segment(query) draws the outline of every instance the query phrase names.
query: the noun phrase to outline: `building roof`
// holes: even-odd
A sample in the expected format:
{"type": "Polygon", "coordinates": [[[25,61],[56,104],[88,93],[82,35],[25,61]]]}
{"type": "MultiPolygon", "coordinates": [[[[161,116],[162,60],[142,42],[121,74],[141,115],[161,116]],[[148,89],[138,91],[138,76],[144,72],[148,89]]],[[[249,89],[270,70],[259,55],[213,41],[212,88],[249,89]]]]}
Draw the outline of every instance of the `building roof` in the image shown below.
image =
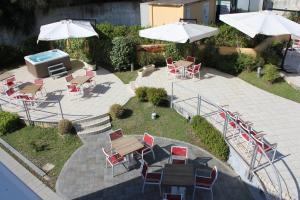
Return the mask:
{"type": "Polygon", "coordinates": [[[187,4],[189,4],[202,1],[204,0],[157,0],[155,1],[148,2],[148,4],[153,5],[166,5],[177,6],[181,6],[187,4]]]}

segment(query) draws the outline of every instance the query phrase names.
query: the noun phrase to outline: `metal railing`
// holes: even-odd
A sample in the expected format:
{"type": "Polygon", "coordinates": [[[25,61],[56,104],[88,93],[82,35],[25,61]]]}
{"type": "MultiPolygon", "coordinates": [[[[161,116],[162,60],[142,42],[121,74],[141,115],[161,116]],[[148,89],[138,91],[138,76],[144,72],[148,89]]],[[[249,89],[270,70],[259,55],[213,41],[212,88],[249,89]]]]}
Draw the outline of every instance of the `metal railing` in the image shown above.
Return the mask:
{"type": "MultiPolygon", "coordinates": [[[[233,139],[228,135],[230,131],[228,128],[229,116],[228,118],[227,113],[224,121],[218,121],[218,116],[223,107],[212,102],[212,101],[205,98],[197,92],[180,84],[176,82],[172,82],[171,93],[171,102],[170,106],[187,119],[191,119],[194,115],[199,115],[205,118],[215,126],[222,133],[227,144],[231,146],[247,165],[248,169],[248,174],[247,179],[252,182],[253,176],[257,177],[263,185],[262,185],[265,195],[267,199],[282,199],[282,188],[280,176],[278,171],[276,167],[263,148],[257,144],[249,151],[250,155],[244,155],[247,151],[244,152],[240,150],[236,146],[233,139]],[[262,178],[262,170],[267,168],[270,172],[271,169],[272,176],[266,175],[265,177],[269,178],[269,181],[262,178]],[[258,151],[265,160],[264,165],[257,162],[258,151]]],[[[241,129],[240,125],[236,123],[237,129],[241,129]]]]}
{"type": "Polygon", "coordinates": [[[42,118],[46,118],[50,116],[57,115],[60,119],[64,119],[64,114],[62,108],[61,102],[57,100],[47,101],[49,100],[34,100],[14,99],[3,96],[0,95],[0,106],[1,110],[5,111],[9,111],[13,112],[18,113],[19,116],[25,120],[27,120],[29,124],[33,124],[33,120],[34,121],[38,119],[32,119],[33,113],[34,112],[40,112],[42,116],[39,117],[42,118]],[[55,111],[49,111],[45,110],[46,105],[53,105],[57,108],[53,110],[55,111]],[[12,106],[12,109],[8,109],[8,106],[12,106]]]}

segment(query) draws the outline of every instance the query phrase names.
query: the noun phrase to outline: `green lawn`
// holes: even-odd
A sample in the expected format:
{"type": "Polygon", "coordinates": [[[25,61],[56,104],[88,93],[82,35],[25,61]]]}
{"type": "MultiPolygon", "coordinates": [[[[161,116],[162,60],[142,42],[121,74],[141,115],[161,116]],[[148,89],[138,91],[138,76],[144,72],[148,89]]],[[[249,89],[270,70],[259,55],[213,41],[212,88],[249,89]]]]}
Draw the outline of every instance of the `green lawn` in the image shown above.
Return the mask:
{"type": "Polygon", "coordinates": [[[121,80],[122,80],[123,83],[127,84],[131,81],[134,81],[137,77],[138,76],[137,71],[139,70],[135,70],[131,72],[130,69],[129,71],[125,71],[115,72],[113,73],[121,80]]]}
{"type": "Polygon", "coordinates": [[[291,100],[296,102],[300,103],[300,91],[296,90],[283,80],[283,81],[272,84],[272,85],[268,83],[260,78],[257,78],[256,73],[257,72],[242,72],[238,77],[249,83],[259,88],[274,94],[291,100]]]}
{"type": "Polygon", "coordinates": [[[48,173],[51,179],[49,183],[52,188],[55,188],[55,183],[58,176],[64,164],[76,149],[81,146],[81,142],[79,138],[74,135],[62,137],[57,134],[57,129],[53,128],[26,127],[18,131],[2,136],[2,140],[3,139],[16,149],[40,168],[47,163],[51,163],[55,165],[54,169],[48,173]],[[32,143],[33,141],[38,142],[44,144],[46,149],[38,152],[33,149],[32,143]]]}
{"type": "Polygon", "coordinates": [[[139,102],[136,97],[130,99],[124,107],[127,111],[126,112],[127,117],[123,119],[112,120],[113,129],[122,128],[125,134],[142,134],[146,131],[153,135],[166,137],[188,142],[198,145],[200,145],[198,139],[197,140],[192,132],[192,128],[185,118],[180,115],[174,110],[167,107],[154,107],[151,103],[145,102],[139,102]],[[154,120],[151,119],[151,114],[153,110],[160,116],[154,120]]]}

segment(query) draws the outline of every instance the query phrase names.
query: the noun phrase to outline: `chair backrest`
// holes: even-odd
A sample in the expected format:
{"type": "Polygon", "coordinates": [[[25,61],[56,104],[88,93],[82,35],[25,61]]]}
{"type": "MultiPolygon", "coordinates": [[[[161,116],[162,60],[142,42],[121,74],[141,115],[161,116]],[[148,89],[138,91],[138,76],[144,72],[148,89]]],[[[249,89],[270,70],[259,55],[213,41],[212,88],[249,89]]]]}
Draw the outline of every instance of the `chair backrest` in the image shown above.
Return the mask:
{"type": "Polygon", "coordinates": [[[9,88],[11,89],[6,90],[6,92],[5,92],[8,97],[12,96],[15,92],[13,88],[9,88]]]}
{"type": "Polygon", "coordinates": [[[70,74],[65,77],[65,78],[67,82],[69,82],[73,79],[73,75],[71,74],[70,74]]]}
{"type": "Polygon", "coordinates": [[[236,121],[239,126],[245,131],[248,133],[250,132],[251,127],[250,126],[245,123],[247,122],[245,122],[240,118],[238,117],[236,121]]]}
{"type": "Polygon", "coordinates": [[[143,140],[143,141],[147,146],[152,147],[154,146],[154,137],[147,133],[144,133],[143,140]]]}
{"type": "Polygon", "coordinates": [[[166,60],[167,66],[169,64],[173,64],[173,60],[172,57],[168,57],[166,60]]]}
{"type": "Polygon", "coordinates": [[[36,85],[43,85],[44,84],[43,79],[35,79],[34,82],[36,85]]]}
{"type": "Polygon", "coordinates": [[[102,146],[102,151],[104,154],[107,159],[109,156],[109,155],[102,146]]]}
{"type": "Polygon", "coordinates": [[[16,81],[15,76],[13,76],[11,77],[6,79],[6,82],[7,84],[12,83],[15,81],[16,81]]]}
{"type": "Polygon", "coordinates": [[[201,67],[201,63],[200,63],[196,65],[195,64],[193,68],[193,72],[199,72],[201,67]]]}
{"type": "Polygon", "coordinates": [[[172,146],[171,149],[171,155],[176,156],[183,156],[187,158],[188,152],[188,151],[187,147],[176,146],[172,146]]]}
{"type": "Polygon", "coordinates": [[[147,163],[144,161],[142,165],[141,175],[143,179],[145,179],[147,175],[148,167],[147,163]]]}
{"type": "Polygon", "coordinates": [[[212,170],[210,175],[211,179],[211,184],[213,187],[213,185],[217,179],[218,175],[218,171],[216,166],[214,166],[212,170]]]}
{"type": "Polygon", "coordinates": [[[110,140],[111,141],[115,140],[119,138],[123,137],[123,133],[122,129],[118,129],[109,134],[110,140]]]}
{"type": "Polygon", "coordinates": [[[90,78],[94,77],[94,72],[91,70],[86,70],[86,76],[90,78]]]}
{"type": "Polygon", "coordinates": [[[187,56],[186,58],[186,62],[187,61],[195,63],[195,57],[189,56],[187,56]]]}
{"type": "Polygon", "coordinates": [[[167,200],[182,200],[183,199],[183,195],[181,194],[174,194],[166,193],[168,194],[165,193],[164,195],[164,199],[167,200]]]}

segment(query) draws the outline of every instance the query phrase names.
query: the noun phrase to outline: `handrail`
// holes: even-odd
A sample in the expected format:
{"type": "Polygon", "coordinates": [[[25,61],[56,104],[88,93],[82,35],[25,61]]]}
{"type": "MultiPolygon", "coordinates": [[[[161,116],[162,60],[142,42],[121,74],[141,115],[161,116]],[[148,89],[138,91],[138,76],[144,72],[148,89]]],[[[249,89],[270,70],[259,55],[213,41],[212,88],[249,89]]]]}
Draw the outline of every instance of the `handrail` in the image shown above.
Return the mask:
{"type": "MultiPolygon", "coordinates": [[[[267,160],[268,165],[270,165],[275,174],[276,178],[277,186],[279,187],[276,187],[276,183],[274,183],[271,179],[271,183],[277,193],[277,197],[282,200],[282,188],[280,176],[278,171],[276,167],[270,159],[263,148],[256,144],[253,153],[251,162],[254,162],[249,164],[249,169],[250,167],[249,173],[252,173],[252,175],[258,176],[258,174],[255,174],[256,170],[252,164],[255,164],[255,157],[256,159],[258,148],[263,155],[267,160]]],[[[190,97],[185,99],[179,99],[177,102],[176,100],[172,101],[175,98],[171,97],[171,106],[174,108],[178,107],[172,105],[175,104],[179,102],[184,102],[185,100],[189,100],[195,98],[199,98],[197,99],[201,101],[199,106],[199,102],[198,101],[198,105],[192,108],[197,109],[197,112],[194,112],[200,115],[200,112],[198,112],[198,108],[200,111],[200,107],[203,107],[205,103],[216,108],[218,113],[219,110],[223,110],[224,109],[220,106],[214,103],[208,99],[203,97],[197,92],[196,92],[190,88],[181,85],[176,82],[172,82],[172,94],[173,96],[174,94],[175,86],[179,87],[185,91],[186,92],[190,92],[195,95],[194,97],[190,97]]],[[[224,138],[227,143],[229,143],[229,141],[227,137],[226,138],[227,127],[229,120],[229,119],[226,113],[226,116],[225,121],[223,125],[223,130],[224,138]]],[[[236,122],[237,128],[241,129],[241,126],[237,123],[236,122]]],[[[184,110],[184,107],[179,108],[185,111],[185,112],[189,112],[188,110],[184,110]]],[[[211,116],[206,114],[202,115],[204,117],[209,116],[211,116]]],[[[216,112],[216,111],[211,110],[211,111],[216,112]]]]}

